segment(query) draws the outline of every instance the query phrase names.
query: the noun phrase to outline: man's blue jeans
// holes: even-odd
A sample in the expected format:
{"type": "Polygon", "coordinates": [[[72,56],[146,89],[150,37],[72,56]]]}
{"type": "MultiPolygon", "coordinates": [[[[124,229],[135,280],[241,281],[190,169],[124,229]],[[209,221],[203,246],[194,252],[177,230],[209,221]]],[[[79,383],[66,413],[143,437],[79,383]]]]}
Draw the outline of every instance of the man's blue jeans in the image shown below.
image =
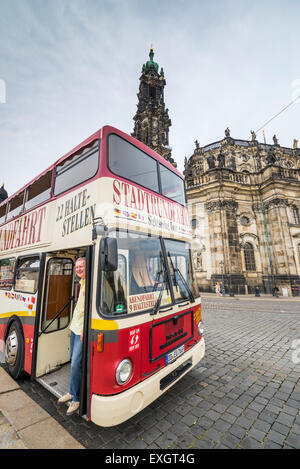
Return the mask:
{"type": "Polygon", "coordinates": [[[80,335],[76,335],[71,331],[70,343],[71,361],[71,367],[70,388],[70,392],[73,396],[72,401],[80,402],[80,395],[81,373],[82,349],[82,343],[80,339],[80,335]]]}

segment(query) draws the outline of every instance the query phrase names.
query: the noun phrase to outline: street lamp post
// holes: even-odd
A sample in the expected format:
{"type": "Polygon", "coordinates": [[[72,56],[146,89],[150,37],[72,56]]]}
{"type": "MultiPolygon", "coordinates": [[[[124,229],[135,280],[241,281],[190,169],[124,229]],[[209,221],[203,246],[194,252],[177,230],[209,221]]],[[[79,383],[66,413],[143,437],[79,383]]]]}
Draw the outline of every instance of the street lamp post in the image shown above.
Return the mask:
{"type": "Polygon", "coordinates": [[[220,261],[221,270],[222,276],[222,295],[224,298],[225,294],[224,281],[224,274],[223,270],[224,266],[224,262],[222,261],[220,261]]]}

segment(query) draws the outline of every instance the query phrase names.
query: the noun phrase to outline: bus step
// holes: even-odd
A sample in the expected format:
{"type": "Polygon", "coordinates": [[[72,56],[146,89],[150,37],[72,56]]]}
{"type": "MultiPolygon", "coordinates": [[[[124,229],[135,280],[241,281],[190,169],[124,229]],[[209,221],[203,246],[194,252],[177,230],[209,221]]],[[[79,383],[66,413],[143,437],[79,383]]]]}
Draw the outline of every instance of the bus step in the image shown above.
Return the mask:
{"type": "Polygon", "coordinates": [[[44,375],[36,379],[37,383],[38,382],[51,393],[55,395],[58,398],[69,392],[70,380],[70,371],[71,365],[68,363],[59,368],[59,369],[52,372],[44,375]]]}

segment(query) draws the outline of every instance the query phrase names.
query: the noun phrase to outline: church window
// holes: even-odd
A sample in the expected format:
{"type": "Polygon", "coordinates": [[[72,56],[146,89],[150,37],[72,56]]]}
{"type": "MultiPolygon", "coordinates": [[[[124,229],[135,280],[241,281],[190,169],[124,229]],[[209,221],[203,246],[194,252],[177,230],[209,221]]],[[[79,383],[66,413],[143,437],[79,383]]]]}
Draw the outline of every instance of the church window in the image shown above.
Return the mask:
{"type": "Polygon", "coordinates": [[[299,224],[300,224],[299,210],[296,206],[292,206],[293,223],[298,225],[299,224]]]}
{"type": "Polygon", "coordinates": [[[255,271],[256,269],[255,258],[254,251],[253,247],[251,243],[245,243],[244,247],[244,251],[245,265],[247,271],[255,271]]]}
{"type": "Polygon", "coordinates": [[[240,223],[244,226],[246,226],[250,224],[250,219],[246,216],[242,216],[240,219],[240,223]]]}
{"type": "Polygon", "coordinates": [[[197,218],[193,218],[191,221],[192,227],[194,229],[198,227],[199,223],[198,219],[197,218]]]}
{"type": "Polygon", "coordinates": [[[156,95],[156,91],[155,87],[151,86],[149,88],[149,92],[150,98],[151,98],[155,99],[156,95]]]}

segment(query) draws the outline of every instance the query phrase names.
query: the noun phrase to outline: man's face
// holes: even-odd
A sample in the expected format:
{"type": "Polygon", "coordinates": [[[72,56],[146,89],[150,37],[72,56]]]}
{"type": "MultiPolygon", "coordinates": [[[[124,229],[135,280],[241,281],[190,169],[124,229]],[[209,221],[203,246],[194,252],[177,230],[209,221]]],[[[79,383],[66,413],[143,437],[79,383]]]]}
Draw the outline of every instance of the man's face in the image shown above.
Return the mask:
{"type": "Polygon", "coordinates": [[[78,260],[75,265],[75,269],[76,275],[83,279],[85,278],[85,272],[86,264],[85,260],[78,260]]]}

